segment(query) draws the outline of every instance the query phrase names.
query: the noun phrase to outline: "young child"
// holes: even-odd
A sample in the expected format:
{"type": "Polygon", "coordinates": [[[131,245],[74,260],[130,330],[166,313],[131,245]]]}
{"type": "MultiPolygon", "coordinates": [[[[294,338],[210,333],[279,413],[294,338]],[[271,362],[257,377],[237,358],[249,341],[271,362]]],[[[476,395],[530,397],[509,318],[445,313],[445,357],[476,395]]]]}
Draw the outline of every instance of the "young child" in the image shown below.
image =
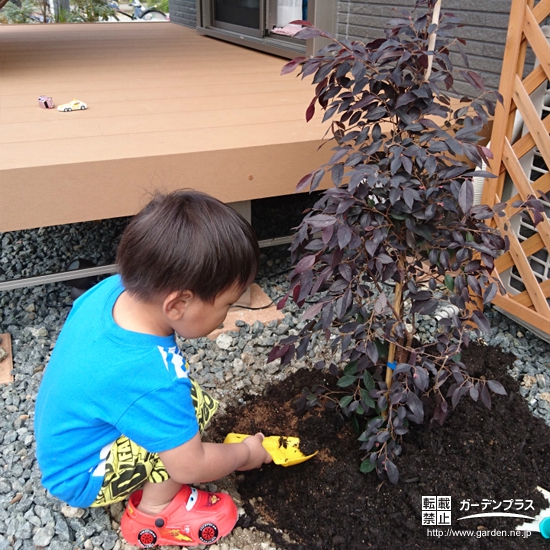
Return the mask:
{"type": "Polygon", "coordinates": [[[186,361],[176,345],[175,332],[185,339],[207,336],[223,322],[229,309],[256,277],[260,250],[250,225],[230,207],[207,195],[193,191],[178,191],[168,195],[158,195],[135,216],[123,234],[118,252],[119,275],[107,278],[76,301],[59,336],[43,378],[36,403],[35,432],[43,485],[55,496],[75,507],[105,506],[131,497],[120,526],[127,541],[139,546],[211,544],[231,531],[237,519],[237,508],[228,494],[203,492],[187,485],[216,480],[234,471],[257,468],[272,460],[262,445],[263,434],[256,434],[237,444],[202,443],[200,433],[218,406],[188,375],[186,361]]]}

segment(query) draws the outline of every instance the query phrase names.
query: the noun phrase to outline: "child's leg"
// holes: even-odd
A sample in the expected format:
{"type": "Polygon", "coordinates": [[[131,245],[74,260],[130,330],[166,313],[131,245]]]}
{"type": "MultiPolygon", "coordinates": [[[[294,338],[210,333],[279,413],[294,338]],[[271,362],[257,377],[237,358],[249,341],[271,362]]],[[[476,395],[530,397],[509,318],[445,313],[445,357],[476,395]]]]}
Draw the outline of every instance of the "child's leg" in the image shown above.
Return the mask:
{"type": "Polygon", "coordinates": [[[96,507],[108,505],[125,500],[132,493],[145,484],[169,486],[166,482],[171,480],[160,459],[156,453],[150,453],[124,436],[122,436],[113,443],[106,458],[104,479],[102,487],[92,506],[96,507]]]}
{"type": "Polygon", "coordinates": [[[145,514],[154,515],[159,513],[168,506],[180,490],[183,485],[170,478],[165,481],[160,483],[153,483],[146,481],[143,488],[142,498],[138,506],[138,509],[145,514]]]}
{"type": "MultiPolygon", "coordinates": [[[[103,486],[93,506],[104,506],[130,497],[126,510],[121,520],[121,528],[124,538],[132,544],[147,548],[157,545],[195,546],[201,544],[212,544],[232,530],[238,518],[237,508],[230,496],[224,493],[210,493],[180,484],[171,479],[157,454],[148,452],[123,436],[113,444],[106,460],[106,470],[103,486]],[[137,490],[142,485],[143,491],[137,490]]],[[[192,395],[200,430],[202,431],[216,410],[218,404],[192,380],[192,395]]]]}
{"type": "MultiPolygon", "coordinates": [[[[141,501],[137,507],[141,512],[149,514],[154,514],[158,513],[170,503],[182,487],[182,485],[169,478],[161,483],[153,483],[146,481],[143,487],[143,492],[141,501]]],[[[191,391],[191,395],[195,409],[200,431],[203,431],[215,413],[218,407],[218,402],[200,387],[195,381],[191,379],[192,386],[191,391]]]]}
{"type": "MultiPolygon", "coordinates": [[[[181,484],[171,480],[160,459],[156,453],[150,453],[123,435],[112,445],[107,458],[103,485],[98,496],[92,506],[96,507],[109,505],[126,499],[133,492],[143,486],[144,492],[139,508],[145,511],[148,506],[157,508],[170,501],[181,488],[181,484]]],[[[202,432],[218,408],[218,403],[193,380],[191,380],[192,385],[191,394],[200,431],[202,432]]]]}
{"type": "Polygon", "coordinates": [[[103,485],[98,496],[92,506],[104,506],[129,498],[129,502],[121,521],[122,534],[129,543],[143,547],[162,545],[195,546],[201,544],[211,544],[231,532],[237,520],[237,508],[229,495],[222,493],[209,493],[176,482],[169,477],[158,455],[147,451],[122,435],[112,446],[106,460],[106,471],[103,485]],[[142,485],[144,490],[135,490],[142,485]]]}

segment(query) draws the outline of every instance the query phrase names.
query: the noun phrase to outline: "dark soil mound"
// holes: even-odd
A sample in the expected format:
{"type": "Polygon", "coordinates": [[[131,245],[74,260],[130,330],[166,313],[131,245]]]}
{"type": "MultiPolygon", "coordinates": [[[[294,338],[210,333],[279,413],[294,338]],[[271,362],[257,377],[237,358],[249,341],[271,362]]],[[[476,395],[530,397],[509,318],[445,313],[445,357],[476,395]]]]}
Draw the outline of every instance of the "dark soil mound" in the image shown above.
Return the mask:
{"type": "MultiPolygon", "coordinates": [[[[267,390],[262,398],[250,398],[244,406],[229,410],[227,415],[217,420],[208,433],[221,440],[227,432],[253,433],[261,429],[266,435],[300,436],[303,450],[319,449],[319,454],[305,463],[287,468],[271,464],[239,476],[239,490],[246,504],[247,516],[242,523],[271,533],[279,547],[287,549],[351,550],[368,548],[433,549],[452,548],[547,549],[549,543],[534,531],[529,539],[504,535],[524,520],[499,517],[458,519],[470,514],[506,510],[533,516],[549,505],[535,487],[540,486],[550,490],[550,428],[532,416],[518,390],[518,385],[505,371],[515,358],[494,348],[475,346],[463,351],[463,359],[473,375],[499,380],[508,391],[508,396],[494,396],[491,411],[465,397],[443,426],[428,423],[415,427],[404,439],[403,452],[397,463],[402,478],[396,487],[381,481],[372,473],[365,476],[358,471],[361,458],[356,437],[348,423],[334,411],[316,409],[298,417],[292,404],[305,387],[321,383],[322,374],[303,370],[267,390]],[[424,496],[451,496],[452,525],[438,526],[444,536],[439,537],[422,525],[422,505],[424,496]],[[448,530],[472,530],[470,534],[453,533],[448,530]]],[[[334,383],[325,375],[324,384],[334,383]]]]}

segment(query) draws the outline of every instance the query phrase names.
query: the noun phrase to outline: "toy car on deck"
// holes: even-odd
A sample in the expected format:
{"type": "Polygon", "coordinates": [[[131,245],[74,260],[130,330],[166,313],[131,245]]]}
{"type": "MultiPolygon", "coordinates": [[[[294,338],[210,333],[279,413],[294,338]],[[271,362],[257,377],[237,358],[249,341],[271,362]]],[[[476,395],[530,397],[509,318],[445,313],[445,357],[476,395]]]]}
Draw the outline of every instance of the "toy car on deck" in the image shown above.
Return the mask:
{"type": "Polygon", "coordinates": [[[50,96],[41,95],[38,99],[39,106],[46,109],[51,109],[55,107],[55,106],[51,97],[50,96]]]}
{"type": "Polygon", "coordinates": [[[58,111],[67,112],[69,112],[75,110],[83,110],[87,109],[87,104],[81,101],[77,100],[74,100],[70,102],[65,104],[63,104],[58,106],[58,111]]]}

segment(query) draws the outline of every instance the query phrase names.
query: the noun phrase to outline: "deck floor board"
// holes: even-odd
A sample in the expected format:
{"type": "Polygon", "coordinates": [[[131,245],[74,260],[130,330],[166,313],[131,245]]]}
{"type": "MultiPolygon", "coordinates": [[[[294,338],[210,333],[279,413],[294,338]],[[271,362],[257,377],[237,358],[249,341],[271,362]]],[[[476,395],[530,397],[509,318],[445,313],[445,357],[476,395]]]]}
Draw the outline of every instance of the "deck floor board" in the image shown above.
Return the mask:
{"type": "Polygon", "coordinates": [[[229,202],[292,193],[298,179],[325,160],[327,153],[316,151],[325,130],[318,119],[306,124],[303,114],[314,92],[310,84],[290,75],[280,77],[280,71],[286,60],[200,35],[193,30],[170,23],[109,24],[17,25],[0,28],[0,231],[135,214],[149,193],[160,187],[164,192],[183,185],[205,190],[229,202]],[[77,98],[89,104],[87,111],[66,113],[38,108],[37,97],[42,94],[51,96],[57,105],[77,98]],[[91,191],[102,199],[90,201],[91,191]]]}

